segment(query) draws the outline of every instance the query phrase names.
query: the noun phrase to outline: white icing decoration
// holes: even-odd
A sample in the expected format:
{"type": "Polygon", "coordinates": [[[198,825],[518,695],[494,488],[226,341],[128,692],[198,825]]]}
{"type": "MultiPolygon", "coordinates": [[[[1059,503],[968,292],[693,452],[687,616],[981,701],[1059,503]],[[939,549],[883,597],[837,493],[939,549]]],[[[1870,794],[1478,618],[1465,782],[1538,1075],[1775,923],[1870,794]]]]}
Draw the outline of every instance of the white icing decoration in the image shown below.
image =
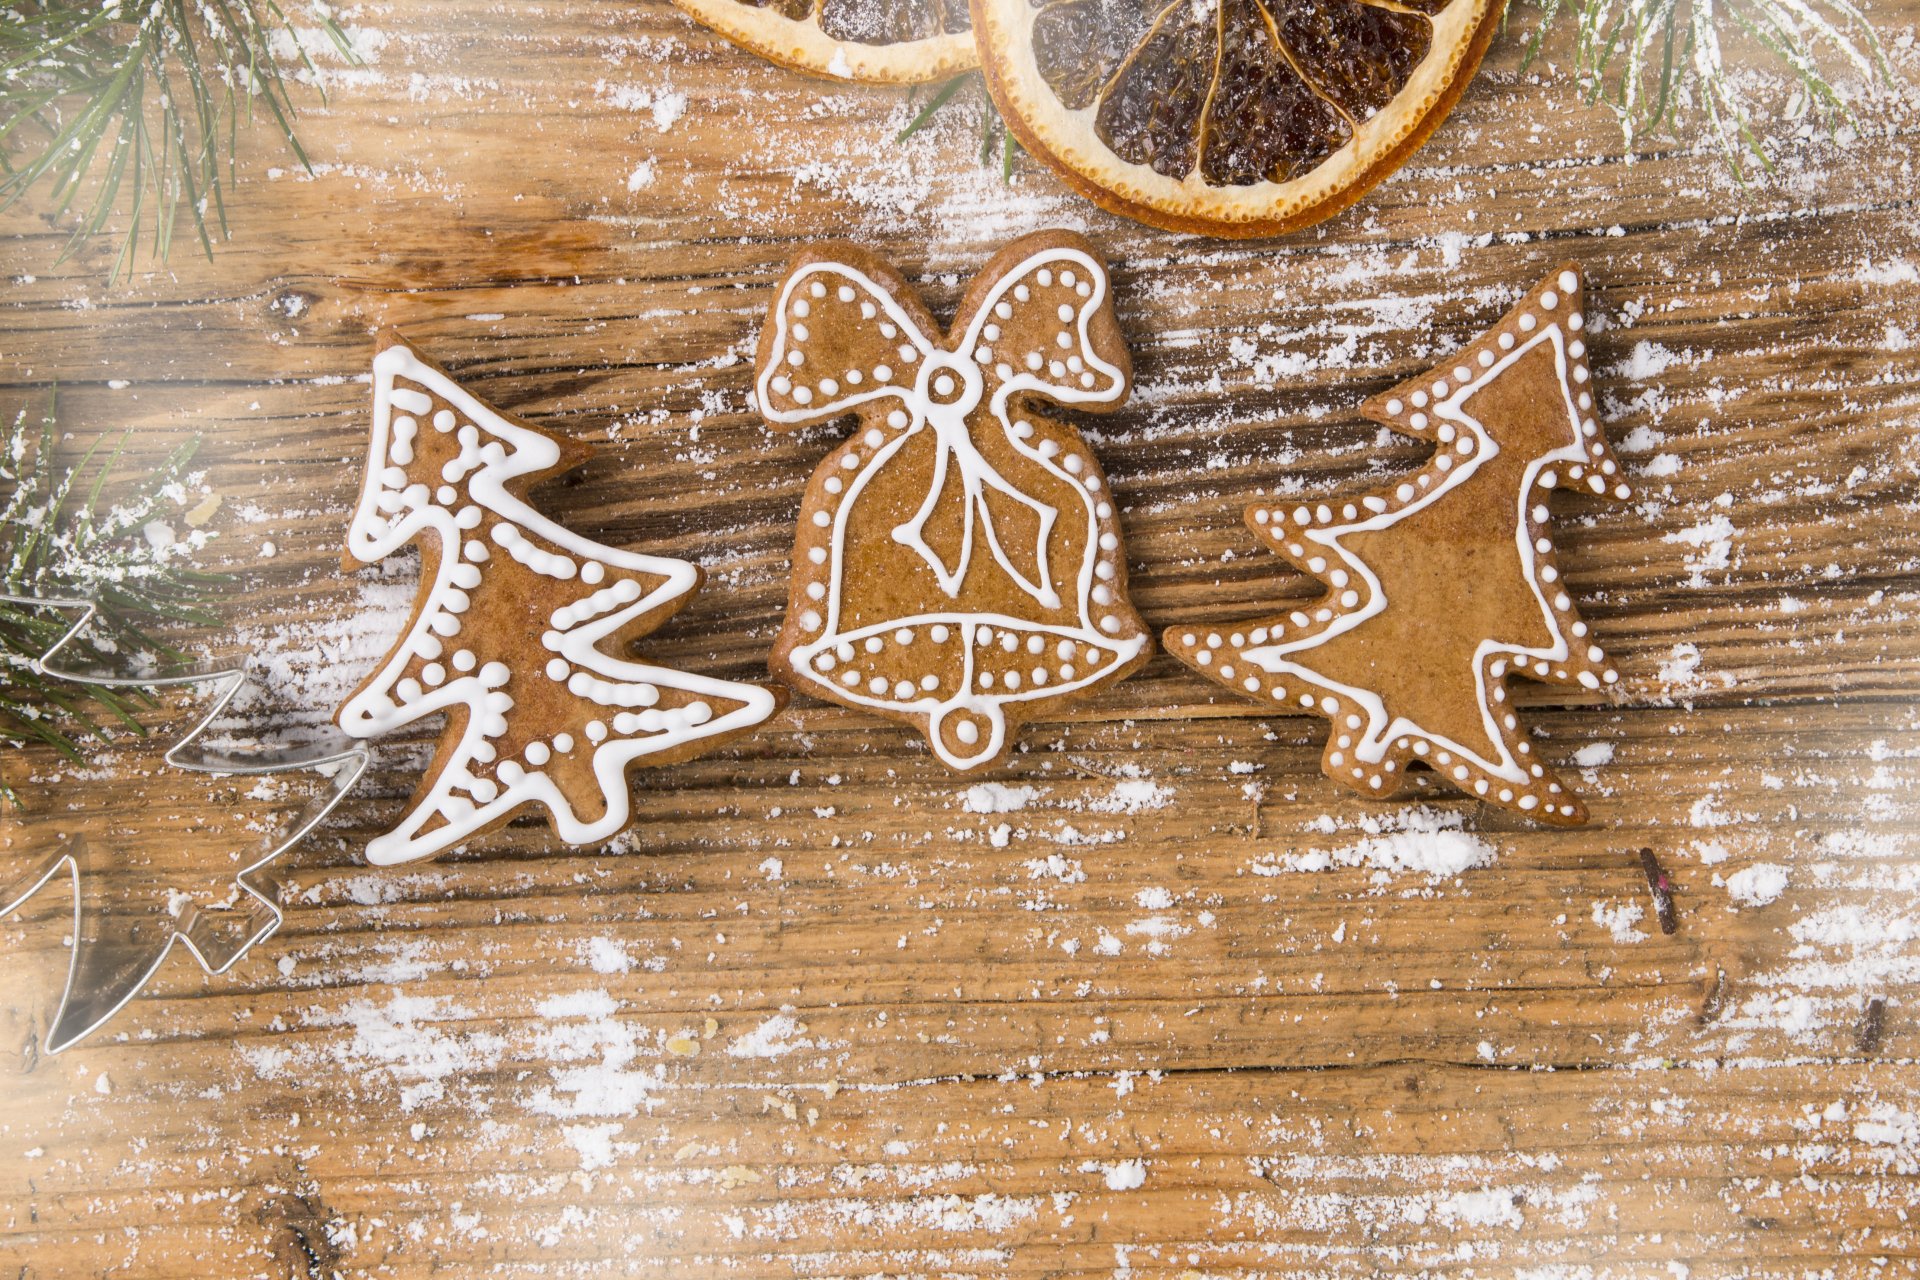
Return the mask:
{"type": "MultiPolygon", "coordinates": [[[[341,709],[341,728],[353,737],[376,737],[420,718],[464,706],[468,718],[462,737],[447,750],[431,790],[394,830],[368,843],[368,861],[384,865],[422,858],[454,846],[523,805],[540,804],[548,810],[559,838],[574,846],[604,840],[626,826],[632,812],[626,768],[638,758],[762,723],[776,711],[775,695],[763,688],[611,657],[597,647],[607,636],[696,589],[699,573],[687,562],[605,547],[544,517],[508,491],[513,480],[551,470],[562,460],[559,443],[507,420],[399,344],[374,358],[374,420],[361,496],[348,536],[349,552],[362,563],[375,564],[422,535],[435,536],[444,552],[413,626],[371,680],[341,709]],[[515,673],[502,661],[479,663],[473,649],[494,637],[465,641],[452,657],[452,671],[429,669],[446,649],[435,636],[455,636],[489,556],[481,536],[461,537],[491,522],[484,536],[533,571],[562,580],[604,584],[547,618],[557,655],[532,669],[557,682],[584,677],[614,705],[649,705],[665,688],[738,705],[718,718],[703,700],[608,737],[593,750],[592,767],[606,811],[596,819],[582,819],[542,766],[575,745],[566,733],[524,748],[525,766],[496,761],[514,703],[515,673]],[[418,418],[432,409],[435,395],[461,414],[459,474],[445,479],[462,490],[450,501],[429,501],[424,484],[404,514],[388,520],[385,484],[395,466],[410,475],[392,447],[399,410],[418,418]],[[659,580],[649,591],[633,574],[659,580]],[[423,690],[416,671],[436,687],[423,690]]],[[[453,430],[454,413],[442,408],[431,421],[443,433],[453,430]]]]}
{"type": "Polygon", "coordinates": [[[936,346],[892,294],[859,269],[837,262],[811,262],[790,275],[772,309],[773,342],[756,390],[762,414],[771,422],[796,425],[838,416],[885,397],[899,401],[886,420],[899,433],[872,453],[870,465],[851,478],[831,517],[824,510],[813,513],[814,524],[832,528],[824,632],[793,647],[790,663],[797,674],[826,682],[814,666],[814,656],[850,641],[868,641],[899,628],[925,629],[936,644],[945,644],[948,626],[960,632],[964,662],[954,690],[944,702],[929,688],[860,686],[849,671],[835,696],[862,705],[928,715],[928,736],[935,752],[954,769],[970,768],[996,756],[1005,738],[1004,703],[1057,696],[1096,682],[1134,658],[1147,644],[1146,636],[1115,637],[1125,624],[1111,613],[1095,620],[1093,592],[1101,521],[1111,519],[1112,507],[1075,481],[1051,439],[1032,445],[1033,427],[1009,420],[1011,398],[1027,392],[1064,404],[1112,403],[1127,389],[1122,372],[1096,352],[1088,328],[1109,297],[1105,266],[1079,249],[1057,247],[1037,251],[995,280],[952,350],[975,353],[989,324],[1013,318],[1015,304],[1033,301],[1028,276],[1045,286],[1054,278],[1049,266],[1065,266],[1083,275],[1077,305],[1060,304],[1058,346],[1073,352],[1072,368],[1085,371],[1069,381],[1060,362],[1045,376],[1046,361],[1037,351],[1026,354],[1025,369],[962,358],[936,346]],[[1048,536],[1063,513],[1017,489],[978,451],[966,421],[983,403],[1013,448],[1071,486],[1084,511],[1087,548],[1075,583],[1078,626],[1072,630],[1008,616],[934,612],[841,633],[839,619],[848,515],[868,483],[913,435],[932,429],[938,445],[930,491],[912,518],[892,530],[894,539],[919,554],[948,596],[958,596],[969,569],[976,539],[981,536],[998,567],[1045,608],[1066,604],[1052,584],[1047,555],[1048,536]],[[786,408],[776,402],[773,372],[796,353],[799,336],[789,318],[791,298],[801,290],[823,297],[822,277],[832,278],[847,298],[861,297],[876,307],[881,338],[904,337],[897,349],[901,362],[920,364],[911,386],[887,382],[876,369],[876,382],[823,403],[786,408]],[[1106,647],[1105,658],[1078,675],[1068,666],[1058,684],[1023,686],[1017,675],[1002,692],[980,693],[990,673],[976,672],[971,632],[976,624],[1039,633],[1106,647]],[[1020,571],[1006,552],[984,496],[989,488],[1030,509],[1037,519],[1033,579],[1020,571]],[[964,503],[961,547],[951,563],[924,540],[952,468],[959,473],[964,503]],[[961,756],[949,751],[942,726],[955,717],[953,736],[974,749],[961,756]]]}
{"type": "MultiPolygon", "coordinates": [[[[1529,507],[1533,488],[1552,488],[1560,481],[1550,464],[1584,462],[1582,415],[1572,388],[1585,381],[1586,369],[1568,349],[1567,329],[1578,330],[1576,310],[1565,324],[1551,318],[1543,325],[1531,311],[1523,311],[1514,323],[1527,336],[1514,343],[1504,321],[1494,340],[1503,355],[1432,405],[1432,412],[1463,430],[1456,448],[1466,459],[1448,469],[1453,459],[1441,453],[1432,463],[1443,479],[1420,492],[1403,483],[1395,491],[1401,506],[1355,520],[1324,528],[1303,527],[1296,536],[1329,550],[1368,590],[1343,592],[1338,599],[1349,611],[1310,637],[1252,647],[1240,650],[1240,657],[1272,674],[1341,694],[1366,712],[1363,731],[1349,749],[1353,759],[1379,767],[1390,749],[1427,754],[1430,742],[1444,765],[1458,757],[1488,775],[1524,788],[1545,774],[1543,767],[1518,761],[1492,708],[1505,700],[1505,689],[1486,682],[1503,678],[1508,660],[1523,668],[1531,662],[1543,676],[1574,654],[1559,616],[1572,604],[1563,592],[1550,599],[1543,585],[1558,578],[1553,568],[1537,561],[1552,545],[1531,528],[1548,516],[1544,505],[1529,507]],[[1517,490],[1516,550],[1553,643],[1539,649],[1483,638],[1474,656],[1475,681],[1487,740],[1498,748],[1497,760],[1428,730],[1401,715],[1389,719],[1383,699],[1375,691],[1342,684],[1292,660],[1289,655],[1309,651],[1379,614],[1388,605],[1379,581],[1369,566],[1341,542],[1349,534],[1380,530],[1441,500],[1500,452],[1500,447],[1464,407],[1473,395],[1542,343],[1551,345],[1569,427],[1569,442],[1529,460],[1517,490]]],[[[1604,660],[1598,646],[1586,646],[1589,663],[1604,660]]],[[[1323,711],[1333,714],[1340,705],[1331,697],[1321,699],[1323,711]]],[[[1529,809],[1541,802],[1529,793],[1520,802],[1529,809]]],[[[1305,507],[1295,513],[1296,524],[1307,525],[1305,507]]],[[[1192,655],[1203,666],[1212,656],[1203,651],[1192,655]]],[[[1325,623],[1333,616],[1322,608],[1314,618],[1325,623]]],[[[1288,549],[1299,558],[1305,549],[1296,541],[1288,549]]],[[[1413,426],[1425,425],[1425,414],[1412,414],[1413,426]]],[[[1292,614],[1296,626],[1308,623],[1305,614],[1292,614]]],[[[1517,754],[1530,754],[1530,744],[1520,741],[1517,754]]],[[[1330,752],[1327,762],[1340,765],[1340,752],[1330,752]]],[[[1583,637],[1586,624],[1574,623],[1571,630],[1583,637]]],[[[1410,396],[1415,405],[1426,401],[1422,391],[1410,396]]],[[[1302,694],[1301,705],[1313,706],[1313,695],[1302,694]]],[[[1562,276],[1560,285],[1571,296],[1574,288],[1562,276]]],[[[1612,683],[1618,674],[1609,670],[1600,678],[1612,683]]],[[[1465,766],[1455,766],[1455,777],[1466,777],[1465,766]]],[[[1402,406],[1394,400],[1387,405],[1390,415],[1402,406]]],[[[1326,508],[1320,508],[1319,522],[1326,524],[1326,508]]]]}

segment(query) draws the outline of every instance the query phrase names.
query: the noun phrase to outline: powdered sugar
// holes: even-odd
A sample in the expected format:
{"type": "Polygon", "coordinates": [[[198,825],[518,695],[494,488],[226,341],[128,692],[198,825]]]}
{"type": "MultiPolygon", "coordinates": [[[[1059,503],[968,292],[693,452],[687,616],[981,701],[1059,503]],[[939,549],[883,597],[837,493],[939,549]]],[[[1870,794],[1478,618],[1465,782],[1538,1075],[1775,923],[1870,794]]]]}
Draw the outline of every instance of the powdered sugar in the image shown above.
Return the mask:
{"type": "Polygon", "coordinates": [[[1734,901],[1744,906],[1756,908],[1768,905],[1778,899],[1787,889],[1788,875],[1785,868],[1773,863],[1759,863],[1741,869],[1726,878],[1727,892],[1734,901]]]}
{"type": "Polygon", "coordinates": [[[1041,793],[1031,786],[1005,784],[997,782],[982,782],[967,788],[963,795],[964,807],[968,812],[978,814],[1001,814],[1024,810],[1029,802],[1039,797],[1041,793]]]}
{"type": "MultiPolygon", "coordinates": [[[[505,1041],[491,1034],[448,1034],[438,1024],[472,1017],[471,1011],[444,998],[395,994],[384,1002],[357,1000],[346,1005],[338,1014],[319,1012],[313,1017],[317,1026],[344,1025],[353,1032],[348,1042],[331,1044],[326,1052],[337,1067],[389,1081],[397,1088],[397,1103],[402,1113],[446,1098],[449,1088],[472,1076],[490,1069],[505,1051],[505,1041]]],[[[254,1065],[265,1077],[273,1078],[286,1063],[255,1058],[254,1065]]]]}
{"type": "Polygon", "coordinates": [[[1615,744],[1607,741],[1595,741],[1583,745],[1574,752],[1574,762],[1583,769],[1597,768],[1612,763],[1615,753],[1615,744]]]}
{"type": "Polygon", "coordinates": [[[1336,867],[1368,867],[1384,874],[1413,873],[1438,881],[1493,862],[1497,851],[1488,841],[1466,830],[1462,814],[1428,807],[1414,807],[1383,815],[1365,813],[1349,825],[1367,834],[1358,842],[1337,847],[1263,857],[1251,867],[1257,875],[1321,871],[1336,867]]]}
{"type": "Polygon", "coordinates": [[[1090,799],[1085,806],[1088,811],[1098,813],[1137,814],[1163,808],[1173,801],[1174,791],[1170,788],[1143,777],[1117,780],[1107,795],[1090,799]]]}
{"type": "Polygon", "coordinates": [[[775,1059],[784,1057],[797,1051],[814,1047],[814,1042],[805,1035],[806,1029],[797,1019],[791,1009],[784,1010],[764,1020],[751,1031],[730,1041],[727,1046],[728,1056],[739,1058],[775,1059]]]}
{"type": "Polygon", "coordinates": [[[1637,903],[1618,903],[1608,900],[1594,902],[1591,912],[1592,922],[1607,930],[1615,944],[1629,944],[1644,941],[1649,936],[1636,926],[1645,916],[1644,909],[1637,903]]]}

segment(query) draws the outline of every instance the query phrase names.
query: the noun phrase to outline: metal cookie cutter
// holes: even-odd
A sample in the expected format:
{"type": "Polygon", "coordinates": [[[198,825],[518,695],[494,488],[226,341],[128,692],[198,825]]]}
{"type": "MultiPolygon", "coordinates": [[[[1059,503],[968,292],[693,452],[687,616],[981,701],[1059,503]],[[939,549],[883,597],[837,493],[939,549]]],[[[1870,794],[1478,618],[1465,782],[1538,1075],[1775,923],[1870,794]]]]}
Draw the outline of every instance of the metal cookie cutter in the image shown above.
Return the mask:
{"type": "Polygon", "coordinates": [[[331,771],[331,786],[265,841],[251,861],[233,876],[236,889],[249,900],[246,912],[205,912],[192,905],[134,910],[101,890],[101,870],[111,864],[112,852],[95,850],[79,837],[59,842],[31,862],[24,877],[0,888],[0,918],[15,911],[64,868],[72,879],[74,927],[66,985],[42,1049],[56,1054],[102,1026],[136,995],[159,968],[176,940],[183,942],[209,975],[221,974],[279,927],[278,883],[268,866],[301,842],[351,792],[370,760],[369,748],[330,728],[313,742],[291,747],[224,750],[201,741],[247,682],[244,663],[222,664],[205,660],[147,675],[63,667],[56,660],[98,617],[98,606],[88,599],[48,599],[0,594],[2,602],[80,615],[32,665],[40,674],[76,684],[112,688],[211,687],[212,704],[163,757],[174,768],[220,775],[268,775],[302,770],[331,771]]]}

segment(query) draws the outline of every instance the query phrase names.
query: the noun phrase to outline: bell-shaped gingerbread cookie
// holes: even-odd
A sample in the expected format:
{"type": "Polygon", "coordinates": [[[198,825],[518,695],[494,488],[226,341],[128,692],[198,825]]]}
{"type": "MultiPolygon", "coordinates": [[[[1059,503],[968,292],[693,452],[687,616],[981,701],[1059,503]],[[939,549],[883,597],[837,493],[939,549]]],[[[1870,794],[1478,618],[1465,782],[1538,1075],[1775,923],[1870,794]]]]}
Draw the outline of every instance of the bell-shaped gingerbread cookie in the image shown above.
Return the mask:
{"type": "Polygon", "coordinates": [[[770,666],[801,691],[921,726],[938,757],[957,770],[976,769],[1004,755],[1017,723],[1046,715],[1070,698],[1127,676],[1151,655],[1150,636],[1126,597],[1127,569],[1114,502],[1097,459],[1077,431],[1040,411],[1047,402],[1100,413],[1118,407],[1130,391],[1130,359],[1113,310],[1107,270],[1081,236],[1055,231],[1024,237],[995,256],[970,286],[951,330],[944,335],[904,277],[857,246],[827,245],[799,255],[781,283],[759,346],[756,383],[760,410],[772,428],[784,430],[855,416],[858,429],[819,465],[805,494],[796,543],[789,609],[770,666]]]}

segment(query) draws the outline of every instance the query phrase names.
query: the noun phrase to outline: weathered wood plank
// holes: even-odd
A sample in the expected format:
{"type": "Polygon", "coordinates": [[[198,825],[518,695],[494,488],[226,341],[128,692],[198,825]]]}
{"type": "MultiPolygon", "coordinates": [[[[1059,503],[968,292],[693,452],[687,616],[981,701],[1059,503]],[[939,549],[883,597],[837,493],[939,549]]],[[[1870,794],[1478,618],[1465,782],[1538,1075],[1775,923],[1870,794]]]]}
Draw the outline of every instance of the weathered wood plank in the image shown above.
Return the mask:
{"type": "MultiPolygon", "coordinates": [[[[1358,402],[1468,339],[1537,273],[1570,256],[1588,270],[1601,407],[1639,492],[1632,504],[1564,501],[1555,530],[1570,583],[1626,677],[1611,700],[1524,689],[1541,747],[1593,800],[1589,829],[1544,832],[1444,794],[1366,806],[1318,776],[1319,724],[1219,696],[1167,660],[1030,736],[991,787],[971,795],[900,728],[801,698],[780,723],[711,758],[636,778],[636,830],[605,849],[567,850],[530,819],[433,865],[373,871],[359,850],[400,813],[431,734],[385,743],[361,794],[287,864],[283,931],[219,979],[175,962],[105,1035],[53,1059],[36,1048],[63,973],[70,905],[49,893],[0,928],[10,979],[0,1003],[0,1265],[23,1275],[834,1274],[1434,1275],[1779,1276],[1896,1272],[1920,1259],[1910,1208],[1920,1167],[1915,688],[1919,205],[1910,162],[1920,120],[1890,99],[1846,146],[1806,140],[1781,151],[1781,177],[1738,193],[1708,156],[1620,136],[1605,111],[1577,103],[1563,43],[1526,71],[1510,31],[1452,120],[1408,167],[1344,218],[1293,239],[1240,246],[1158,234],[1090,210],[1029,165],[1010,188],[978,166],[975,106],[896,146],[904,95],[805,82],[748,60],[659,3],[584,0],[536,11],[440,0],[343,16],[366,29],[367,67],[323,61],[331,96],[302,115],[315,176],[258,138],[241,151],[232,243],[106,288],[106,242],[54,265],[62,234],[32,201],[0,217],[0,407],[36,406],[56,382],[72,447],[129,428],[133,467],[198,433],[233,634],[268,680],[237,726],[307,727],[405,614],[407,567],[340,575],[337,546],[359,478],[372,330],[399,324],[486,398],[601,445],[597,460],[542,501],[584,534],[698,559],[709,588],[647,651],[673,664],[750,677],[778,628],[798,493],[833,432],[771,437],[748,399],[750,349],[773,282],[799,243],[847,234],[893,255],[944,309],[1003,239],[1041,224],[1081,226],[1108,252],[1140,379],[1134,404],[1087,426],[1123,503],[1138,604],[1155,625],[1196,625],[1270,609],[1303,587],[1238,524],[1247,501],[1370,484],[1419,458],[1357,418],[1358,402]],[[1674,880],[1678,931],[1660,932],[1640,848],[1674,880]],[[1452,844],[1457,875],[1392,869],[1452,844]],[[1771,867],[1785,887],[1741,899],[1729,881],[1771,867]]],[[[53,818],[216,900],[223,861],[300,793],[167,775],[140,753],[113,761],[82,807],[63,769],[31,752],[0,760],[32,815],[0,817],[0,872],[53,818]]],[[[1885,33],[1913,25],[1905,0],[1873,10],[1885,33]]]]}

